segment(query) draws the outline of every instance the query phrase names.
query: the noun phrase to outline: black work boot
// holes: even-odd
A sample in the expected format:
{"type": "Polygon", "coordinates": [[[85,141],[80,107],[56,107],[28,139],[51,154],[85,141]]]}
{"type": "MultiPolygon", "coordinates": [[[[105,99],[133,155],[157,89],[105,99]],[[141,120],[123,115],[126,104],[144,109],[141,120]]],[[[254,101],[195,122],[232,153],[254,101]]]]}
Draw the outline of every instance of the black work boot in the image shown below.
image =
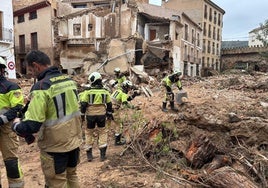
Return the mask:
{"type": "Polygon", "coordinates": [[[100,148],[100,160],[103,161],[106,159],[106,153],[107,145],[106,147],[100,148]]]}
{"type": "Polygon", "coordinates": [[[164,102],[162,104],[162,111],[164,112],[168,112],[167,107],[166,109],[167,104],[168,103],[164,102]]]}
{"type": "Polygon", "coordinates": [[[89,163],[90,162],[93,160],[92,149],[91,147],[90,149],[86,151],[87,155],[87,159],[89,163]]]}
{"type": "Polygon", "coordinates": [[[175,107],[174,102],[175,101],[171,101],[170,103],[171,109],[172,110],[176,112],[178,112],[178,109],[175,107]]]}
{"type": "Polygon", "coordinates": [[[126,144],[125,143],[124,139],[122,142],[121,137],[123,135],[120,134],[116,136],[115,137],[115,146],[122,145],[126,144]]]}

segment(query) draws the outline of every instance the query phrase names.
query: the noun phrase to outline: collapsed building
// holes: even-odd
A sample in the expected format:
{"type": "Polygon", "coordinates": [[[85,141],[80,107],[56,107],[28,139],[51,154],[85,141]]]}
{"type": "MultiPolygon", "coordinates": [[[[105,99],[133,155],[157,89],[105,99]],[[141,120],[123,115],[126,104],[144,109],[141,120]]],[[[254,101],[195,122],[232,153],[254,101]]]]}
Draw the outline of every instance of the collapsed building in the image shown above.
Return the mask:
{"type": "Polygon", "coordinates": [[[70,73],[79,73],[83,72],[87,74],[96,70],[110,74],[112,73],[115,67],[120,67],[123,71],[127,71],[131,66],[135,66],[151,75],[156,75],[163,71],[179,70],[189,76],[199,76],[201,68],[201,34],[202,30],[200,26],[193,21],[183,12],[178,11],[144,3],[140,3],[135,1],[90,1],[90,3],[80,4],[72,4],[71,1],[62,1],[58,6],[58,16],[54,21],[55,49],[55,61],[61,64],[62,68],[70,73]],[[185,37],[188,29],[196,31],[192,36],[185,37]],[[191,51],[186,50],[189,44],[192,46],[191,51]],[[189,28],[185,29],[184,27],[186,23],[189,28]],[[199,38],[196,43],[193,39],[199,38]]]}
{"type": "MultiPolygon", "coordinates": [[[[124,1],[112,0],[39,0],[31,1],[25,0],[21,1],[13,0],[14,12],[14,22],[16,66],[16,70],[21,73],[26,75],[28,74],[27,67],[24,62],[24,58],[27,52],[33,49],[38,49],[43,51],[48,54],[54,64],[62,67],[64,71],[71,74],[84,73],[88,73],[95,70],[111,73],[114,67],[120,67],[123,71],[127,71],[129,67],[136,66],[139,70],[144,71],[151,75],[158,75],[159,72],[177,70],[181,71],[184,75],[193,77],[204,75],[204,69],[210,64],[206,64],[203,56],[206,44],[203,41],[203,36],[202,23],[196,20],[192,15],[187,13],[182,9],[171,9],[166,6],[158,6],[149,4],[148,0],[128,0],[124,1]],[[47,27],[40,27],[43,25],[47,27]]],[[[213,49],[217,47],[218,50],[220,45],[214,45],[213,49]]],[[[221,40],[218,36],[217,40],[221,40]]],[[[216,52],[212,50],[211,53],[216,52]]]]}

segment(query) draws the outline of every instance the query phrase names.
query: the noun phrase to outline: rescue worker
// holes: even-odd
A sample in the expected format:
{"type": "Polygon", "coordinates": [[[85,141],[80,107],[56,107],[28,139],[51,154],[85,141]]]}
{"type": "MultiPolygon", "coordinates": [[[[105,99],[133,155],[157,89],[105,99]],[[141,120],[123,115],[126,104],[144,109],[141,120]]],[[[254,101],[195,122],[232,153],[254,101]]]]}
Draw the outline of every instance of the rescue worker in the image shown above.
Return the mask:
{"type": "Polygon", "coordinates": [[[82,119],[86,118],[87,123],[86,136],[86,147],[87,159],[89,162],[93,160],[92,148],[95,140],[94,134],[95,130],[98,134],[98,145],[100,152],[100,160],[103,161],[106,159],[106,154],[108,138],[108,132],[106,126],[106,115],[108,119],[113,119],[112,110],[112,105],[110,96],[110,92],[102,86],[102,78],[101,74],[97,72],[94,72],[89,75],[88,79],[91,85],[91,86],[81,93],[80,96],[82,119]],[[97,129],[96,127],[97,124],[97,129]]]}
{"type": "Polygon", "coordinates": [[[112,85],[113,88],[115,85],[118,85],[118,87],[121,87],[121,84],[126,80],[126,76],[122,73],[121,72],[120,67],[119,69],[118,67],[114,69],[115,77],[116,75],[116,80],[112,85]]]}
{"type": "Polygon", "coordinates": [[[133,87],[132,81],[126,80],[122,83],[121,87],[114,91],[111,96],[113,104],[114,110],[115,110],[114,115],[114,121],[113,121],[115,129],[115,144],[116,146],[125,144],[125,140],[123,140],[121,139],[123,130],[123,126],[121,121],[120,120],[120,113],[122,108],[129,108],[133,109],[136,107],[130,103],[135,97],[139,95],[139,93],[140,92],[136,91],[131,95],[129,95],[129,91],[131,91],[133,87]]]}
{"type": "Polygon", "coordinates": [[[171,74],[166,76],[162,81],[162,84],[165,88],[166,93],[165,94],[164,100],[162,104],[162,111],[167,112],[167,104],[168,100],[170,102],[170,106],[173,111],[177,111],[179,110],[175,107],[174,100],[175,97],[173,92],[172,89],[172,85],[175,83],[179,90],[182,90],[182,85],[180,80],[181,72],[179,71],[173,71],[175,72],[171,74]]]}
{"type": "MultiPolygon", "coordinates": [[[[10,81],[5,78],[6,61],[0,56],[0,148],[5,166],[8,180],[9,188],[20,188],[24,187],[24,183],[22,171],[19,164],[18,155],[19,141],[17,135],[12,131],[11,126],[12,122],[17,116],[17,115],[21,110],[24,104],[24,99],[21,88],[17,84],[10,81]]],[[[1,188],[1,181],[0,186],[1,188]]]]}
{"type": "Polygon", "coordinates": [[[75,188],[79,188],[78,176],[76,172],[78,163],[79,163],[80,146],[82,142],[81,121],[81,114],[79,108],[78,96],[76,83],[67,75],[61,73],[57,67],[51,66],[51,62],[49,58],[44,52],[37,50],[33,50],[28,53],[25,58],[29,69],[37,79],[37,81],[32,87],[30,91],[30,101],[27,110],[23,119],[15,119],[12,127],[13,131],[20,135],[32,134],[38,132],[38,144],[40,151],[41,166],[45,179],[45,188],[65,188],[70,187],[75,188]]]}

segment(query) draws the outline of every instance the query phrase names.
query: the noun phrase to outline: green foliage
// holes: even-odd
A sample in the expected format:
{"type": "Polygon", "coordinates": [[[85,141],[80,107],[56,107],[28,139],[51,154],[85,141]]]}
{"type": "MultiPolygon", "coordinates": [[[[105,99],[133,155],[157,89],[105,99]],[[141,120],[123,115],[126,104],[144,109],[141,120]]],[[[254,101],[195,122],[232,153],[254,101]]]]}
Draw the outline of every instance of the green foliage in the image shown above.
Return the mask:
{"type": "Polygon", "coordinates": [[[268,19],[264,21],[265,22],[260,24],[260,29],[262,34],[258,33],[257,34],[257,39],[261,41],[262,42],[264,46],[268,46],[268,19]]]}
{"type": "Polygon", "coordinates": [[[170,150],[170,147],[166,145],[164,145],[162,149],[163,153],[164,153],[168,154],[170,150]]]}
{"type": "Polygon", "coordinates": [[[162,132],[159,132],[155,138],[154,139],[154,143],[157,144],[161,143],[163,138],[162,135],[163,137],[162,132]]]}

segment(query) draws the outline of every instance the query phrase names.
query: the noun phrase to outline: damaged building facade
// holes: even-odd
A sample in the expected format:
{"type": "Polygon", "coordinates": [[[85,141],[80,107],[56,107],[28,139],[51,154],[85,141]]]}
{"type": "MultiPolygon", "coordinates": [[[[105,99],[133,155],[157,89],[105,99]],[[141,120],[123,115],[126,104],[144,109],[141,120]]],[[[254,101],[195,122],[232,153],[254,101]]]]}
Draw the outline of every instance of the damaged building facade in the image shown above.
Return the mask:
{"type": "Polygon", "coordinates": [[[14,20],[14,27],[15,49],[15,55],[16,67],[17,71],[23,74],[28,74],[27,67],[26,67],[24,58],[27,53],[28,52],[33,49],[38,49],[43,51],[48,54],[53,62],[54,56],[54,48],[53,50],[54,42],[54,38],[52,20],[56,17],[57,13],[57,2],[54,0],[35,0],[31,1],[30,6],[28,1],[22,1],[14,0],[13,3],[14,10],[13,14],[14,20]]]}
{"type": "Polygon", "coordinates": [[[158,74],[159,72],[167,70],[181,70],[185,75],[192,76],[199,76],[201,68],[202,36],[202,30],[200,26],[193,21],[183,12],[178,11],[144,3],[140,3],[135,1],[123,1],[118,3],[118,1],[90,1],[82,3],[79,5],[73,1],[67,0],[58,5],[58,17],[55,21],[55,36],[58,55],[63,69],[72,70],[76,70],[80,67],[84,66],[85,72],[90,72],[96,70],[112,73],[115,67],[120,67],[123,71],[127,70],[129,66],[141,65],[145,71],[152,75],[158,74]]]}
{"type": "MultiPolygon", "coordinates": [[[[188,76],[203,76],[203,68],[210,67],[220,70],[220,50],[221,30],[210,26],[210,30],[202,24],[202,20],[198,20],[186,7],[180,9],[176,6],[172,7],[172,0],[162,2],[162,6],[151,5],[148,0],[126,0],[124,1],[112,0],[36,0],[32,1],[26,0],[21,1],[13,0],[13,6],[22,5],[16,8],[14,12],[15,43],[17,70],[23,74],[27,74],[27,68],[25,67],[24,58],[27,52],[32,49],[37,49],[47,52],[53,63],[60,66],[70,74],[83,73],[88,74],[93,71],[102,71],[109,74],[112,73],[115,67],[120,67],[124,71],[128,71],[131,66],[138,66],[141,70],[146,72],[151,75],[158,75],[158,72],[178,70],[188,76]],[[209,58],[203,54],[209,52],[209,58]],[[47,27],[40,27],[45,24],[47,27]],[[216,42],[211,40],[215,38],[216,42]]],[[[208,5],[219,8],[208,0],[205,0],[205,4],[200,7],[195,7],[208,14],[206,19],[210,19],[212,11],[208,5]]],[[[222,14],[216,15],[218,19],[213,18],[211,22],[222,25],[222,14]]]]}
{"type": "MultiPolygon", "coordinates": [[[[197,24],[201,26],[203,30],[202,37],[202,51],[202,75],[205,76],[209,74],[207,73],[211,70],[221,71],[222,66],[221,63],[221,48],[222,38],[223,16],[225,13],[225,11],[217,5],[210,0],[167,0],[169,1],[162,0],[162,6],[166,8],[170,8],[182,11],[192,18],[197,24]]],[[[191,30],[188,32],[191,33],[191,30]]]]}

